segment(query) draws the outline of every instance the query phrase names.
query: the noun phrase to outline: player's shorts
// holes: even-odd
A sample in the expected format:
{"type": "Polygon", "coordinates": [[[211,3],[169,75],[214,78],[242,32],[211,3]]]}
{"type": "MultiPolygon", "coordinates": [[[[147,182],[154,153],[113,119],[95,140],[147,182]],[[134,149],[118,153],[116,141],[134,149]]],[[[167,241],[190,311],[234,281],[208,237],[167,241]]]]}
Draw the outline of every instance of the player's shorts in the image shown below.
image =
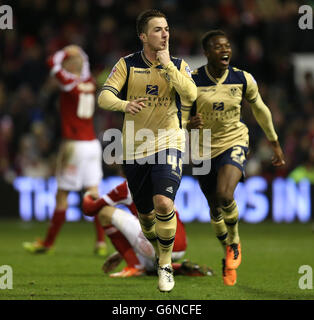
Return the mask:
{"type": "Polygon", "coordinates": [[[64,140],[61,144],[58,155],[56,176],[59,189],[69,191],[79,191],[87,187],[98,186],[102,178],[102,150],[100,142],[97,139],[89,141],[84,141],[64,140]]]}
{"type": "MultiPolygon", "coordinates": [[[[245,176],[245,166],[247,161],[246,157],[248,152],[248,148],[243,146],[235,146],[228,149],[216,157],[209,160],[204,161],[211,161],[211,167],[210,172],[206,175],[198,175],[196,176],[199,182],[201,188],[204,194],[210,194],[214,193],[216,189],[218,172],[221,167],[227,164],[230,164],[236,167],[242,172],[242,176],[240,180],[243,183],[245,176]]],[[[205,166],[201,163],[195,166],[200,167],[205,166]]]]}
{"type": "Polygon", "coordinates": [[[132,195],[132,198],[138,211],[143,214],[149,213],[154,209],[153,200],[153,196],[159,194],[167,197],[174,201],[178,189],[181,181],[182,171],[182,155],[181,151],[174,149],[168,149],[159,152],[149,157],[140,159],[141,163],[134,159],[134,164],[129,164],[124,161],[123,164],[123,170],[128,182],[128,185],[132,195]]]}

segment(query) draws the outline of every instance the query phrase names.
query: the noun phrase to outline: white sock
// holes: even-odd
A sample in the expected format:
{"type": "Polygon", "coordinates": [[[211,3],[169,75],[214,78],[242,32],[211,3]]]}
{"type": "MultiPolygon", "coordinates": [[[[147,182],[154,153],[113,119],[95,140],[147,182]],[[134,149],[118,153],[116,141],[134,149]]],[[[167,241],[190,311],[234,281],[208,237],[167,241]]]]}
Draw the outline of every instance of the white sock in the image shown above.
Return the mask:
{"type": "Polygon", "coordinates": [[[143,233],[138,219],[134,215],[127,212],[118,208],[116,208],[112,216],[112,224],[124,235],[131,245],[135,251],[137,253],[146,257],[150,259],[154,259],[155,253],[153,246],[151,244],[146,238],[143,233]]]}

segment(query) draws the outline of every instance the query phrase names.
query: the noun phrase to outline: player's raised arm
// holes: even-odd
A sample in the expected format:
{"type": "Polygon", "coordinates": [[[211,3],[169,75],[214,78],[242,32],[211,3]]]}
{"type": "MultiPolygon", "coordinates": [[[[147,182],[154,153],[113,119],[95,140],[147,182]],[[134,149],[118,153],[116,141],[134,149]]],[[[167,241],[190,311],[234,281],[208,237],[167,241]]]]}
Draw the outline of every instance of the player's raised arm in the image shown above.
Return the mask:
{"type": "Polygon", "coordinates": [[[197,97],[197,88],[191,76],[189,67],[187,63],[183,60],[182,60],[180,72],[171,60],[167,64],[163,64],[163,60],[168,61],[165,59],[161,59],[160,56],[164,54],[161,50],[157,53],[157,57],[159,56],[159,60],[163,66],[166,73],[169,78],[169,81],[173,86],[182,99],[187,105],[191,105],[195,101],[197,97]]]}
{"type": "Polygon", "coordinates": [[[263,130],[272,147],[274,154],[274,158],[273,156],[272,162],[274,166],[280,166],[285,164],[284,156],[278,140],[278,137],[274,128],[271,112],[270,111],[263,101],[258,91],[257,85],[254,79],[251,75],[246,73],[247,82],[247,86],[246,97],[252,109],[253,114],[256,120],[260,126],[263,130]]]}
{"type": "Polygon", "coordinates": [[[59,50],[52,55],[47,58],[47,63],[51,71],[50,72],[51,75],[56,77],[59,82],[61,86],[61,91],[68,91],[72,90],[74,86],[78,83],[79,79],[84,80],[88,79],[90,76],[90,70],[89,65],[88,58],[84,51],[78,46],[74,45],[70,45],[59,50]]]}
{"type": "Polygon", "coordinates": [[[180,71],[178,69],[171,60],[170,58],[168,41],[167,40],[165,49],[157,51],[156,55],[157,59],[163,67],[167,75],[170,82],[183,100],[185,101],[187,105],[191,105],[196,99],[197,95],[197,89],[195,84],[191,76],[189,67],[186,62],[182,60],[180,71]]]}

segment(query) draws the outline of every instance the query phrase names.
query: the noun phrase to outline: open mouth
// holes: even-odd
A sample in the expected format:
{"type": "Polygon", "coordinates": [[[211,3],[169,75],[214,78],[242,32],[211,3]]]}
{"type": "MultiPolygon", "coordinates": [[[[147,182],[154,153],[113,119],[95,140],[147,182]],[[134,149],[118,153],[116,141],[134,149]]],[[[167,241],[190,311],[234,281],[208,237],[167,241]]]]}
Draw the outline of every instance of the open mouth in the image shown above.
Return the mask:
{"type": "Polygon", "coordinates": [[[230,59],[230,56],[228,55],[223,55],[220,60],[222,60],[220,61],[224,64],[228,64],[230,59]]]}

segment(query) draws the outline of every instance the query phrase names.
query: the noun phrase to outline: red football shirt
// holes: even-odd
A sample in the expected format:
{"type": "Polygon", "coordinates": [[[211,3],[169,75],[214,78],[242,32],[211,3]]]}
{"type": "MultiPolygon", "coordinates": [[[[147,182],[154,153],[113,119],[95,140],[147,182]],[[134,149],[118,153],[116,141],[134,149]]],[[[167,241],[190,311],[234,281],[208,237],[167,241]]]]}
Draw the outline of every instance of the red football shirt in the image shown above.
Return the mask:
{"type": "Polygon", "coordinates": [[[96,138],[93,121],[93,117],[95,105],[95,95],[96,87],[94,79],[91,76],[88,59],[87,55],[82,50],[83,65],[80,77],[71,73],[62,68],[62,62],[67,56],[63,50],[58,51],[52,56],[48,58],[48,64],[51,69],[51,74],[55,76],[59,83],[61,91],[60,96],[60,112],[61,122],[62,138],[74,140],[92,140],[96,138]]]}

